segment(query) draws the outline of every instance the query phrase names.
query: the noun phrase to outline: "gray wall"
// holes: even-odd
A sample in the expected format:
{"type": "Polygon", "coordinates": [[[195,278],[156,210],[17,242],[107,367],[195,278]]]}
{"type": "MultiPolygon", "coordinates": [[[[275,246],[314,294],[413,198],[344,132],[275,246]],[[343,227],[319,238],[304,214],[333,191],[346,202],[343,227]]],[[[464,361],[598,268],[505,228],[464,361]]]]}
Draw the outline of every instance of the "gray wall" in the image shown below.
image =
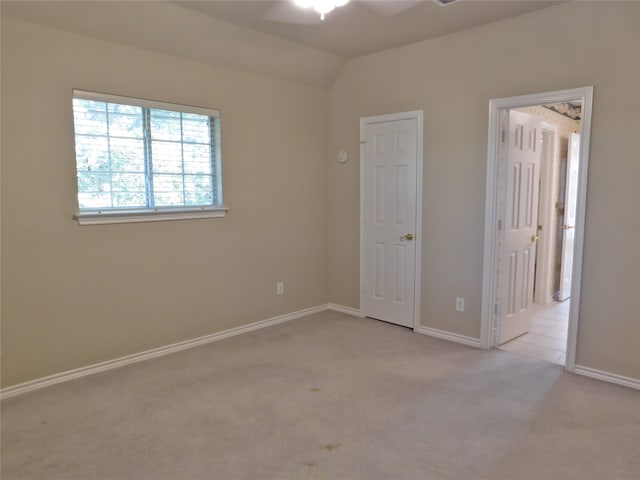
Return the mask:
{"type": "Polygon", "coordinates": [[[327,94],[325,90],[160,55],[24,23],[5,17],[2,26],[2,295],[2,383],[6,386],[269,318],[327,302],[326,184],[327,94]],[[71,99],[73,88],[221,109],[224,197],[231,211],[227,218],[80,227],[71,217],[76,210],[75,162],[71,99]],[[285,281],[285,296],[275,296],[275,282],[285,281]]]}
{"type": "MultiPolygon", "coordinates": [[[[640,136],[640,63],[638,59],[640,4],[628,2],[566,4],[483,27],[349,61],[328,91],[214,64],[209,65],[33,25],[2,16],[2,385],[7,386],[329,302],[358,307],[359,263],[359,117],[424,108],[424,166],[422,324],[475,338],[480,335],[480,325],[488,102],[493,98],[593,85],[595,89],[581,312],[577,359],[581,365],[640,379],[640,256],[637,249],[640,236],[640,136]],[[72,87],[216,108],[222,111],[224,194],[231,213],[223,219],[80,227],[71,217],[76,209],[71,99],[72,87]],[[345,166],[335,162],[335,153],[345,148],[352,158],[345,166]],[[454,297],[466,297],[466,312],[454,312],[454,297]],[[275,297],[275,282],[286,282],[286,295],[275,297]]],[[[259,58],[269,64],[268,53],[259,58]]]]}
{"type": "Polygon", "coordinates": [[[595,87],[584,256],[577,355],[577,364],[640,379],[640,263],[639,152],[640,64],[638,53],[640,42],[640,4],[632,2],[578,3],[565,4],[494,24],[348,61],[330,90],[329,125],[330,164],[329,207],[330,298],[337,303],[355,307],[359,306],[359,165],[357,160],[339,166],[333,159],[336,151],[344,149],[357,157],[359,117],[419,109],[424,109],[424,181],[421,321],[424,326],[477,338],[480,334],[483,241],[489,100],[497,98],[593,85],[595,87]],[[455,296],[466,297],[466,312],[455,312],[455,296]]]}

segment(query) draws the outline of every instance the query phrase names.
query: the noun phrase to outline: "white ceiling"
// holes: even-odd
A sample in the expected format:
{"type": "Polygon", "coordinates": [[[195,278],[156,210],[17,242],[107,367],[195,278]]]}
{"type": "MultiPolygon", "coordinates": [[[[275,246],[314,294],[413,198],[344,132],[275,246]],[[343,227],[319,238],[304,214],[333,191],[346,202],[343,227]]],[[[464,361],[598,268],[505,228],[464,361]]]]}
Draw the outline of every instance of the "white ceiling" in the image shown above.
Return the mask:
{"type": "Polygon", "coordinates": [[[131,0],[12,1],[0,0],[1,15],[111,42],[200,62],[218,67],[224,66],[308,85],[325,88],[332,83],[349,58],[447,34],[561,3],[556,1],[505,0],[499,1],[465,0],[443,7],[429,0],[395,16],[379,17],[355,1],[331,13],[320,25],[293,25],[263,20],[260,14],[274,1],[186,1],[172,2],[152,0],[135,1],[131,0]]]}
{"type": "MultiPolygon", "coordinates": [[[[328,14],[324,22],[311,25],[296,25],[262,19],[262,14],[278,2],[288,2],[292,0],[273,0],[249,1],[245,0],[209,1],[180,1],[174,2],[181,6],[262,32],[277,36],[347,58],[351,58],[440,36],[527,13],[561,3],[557,1],[527,0],[462,0],[443,7],[431,0],[427,0],[401,13],[390,16],[378,16],[361,1],[354,0],[328,14]]],[[[376,0],[399,3],[403,0],[376,0]]]]}

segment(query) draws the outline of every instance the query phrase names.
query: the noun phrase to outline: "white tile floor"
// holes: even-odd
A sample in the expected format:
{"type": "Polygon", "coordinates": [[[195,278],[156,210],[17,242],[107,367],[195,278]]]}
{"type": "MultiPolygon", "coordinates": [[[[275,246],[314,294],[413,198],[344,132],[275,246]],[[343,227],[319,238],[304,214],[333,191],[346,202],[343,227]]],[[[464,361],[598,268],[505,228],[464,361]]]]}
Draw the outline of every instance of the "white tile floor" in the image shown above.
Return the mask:
{"type": "Polygon", "coordinates": [[[565,362],[568,325],[568,320],[570,301],[561,302],[554,302],[544,305],[536,305],[533,317],[531,331],[500,346],[500,349],[521,355],[540,359],[564,366],[565,362]]]}

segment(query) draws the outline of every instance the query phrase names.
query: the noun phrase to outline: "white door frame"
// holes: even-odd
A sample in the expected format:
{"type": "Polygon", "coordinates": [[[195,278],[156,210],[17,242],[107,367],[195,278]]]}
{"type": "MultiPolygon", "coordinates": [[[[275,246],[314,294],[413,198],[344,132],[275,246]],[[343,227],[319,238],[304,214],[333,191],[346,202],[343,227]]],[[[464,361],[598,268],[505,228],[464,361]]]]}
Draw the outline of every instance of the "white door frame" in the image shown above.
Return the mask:
{"type": "Polygon", "coordinates": [[[573,247],[575,238],[570,229],[573,229],[573,225],[568,226],[570,222],[575,224],[575,196],[577,192],[573,189],[578,186],[576,185],[577,178],[574,176],[576,169],[579,177],[580,156],[578,150],[578,158],[575,158],[575,141],[578,136],[578,144],[577,148],[579,151],[580,145],[580,133],[574,132],[570,132],[568,138],[568,145],[566,166],[565,170],[564,193],[563,224],[560,228],[562,237],[562,247],[560,253],[560,269],[558,295],[558,301],[565,301],[571,297],[571,290],[570,286],[572,282],[571,272],[566,269],[573,261],[573,247]],[[566,290],[568,278],[569,291],[566,290]]]}
{"type": "Polygon", "coordinates": [[[416,119],[417,123],[416,166],[416,208],[415,231],[415,266],[413,324],[414,332],[420,325],[421,260],[422,244],[422,209],[423,169],[423,110],[412,111],[366,117],[360,118],[360,313],[362,317],[366,317],[365,284],[365,255],[364,234],[365,208],[365,161],[366,125],[395,121],[416,119]]]}
{"type": "Polygon", "coordinates": [[[505,230],[499,231],[499,222],[504,223],[504,214],[499,204],[501,148],[502,129],[501,122],[501,113],[505,110],[535,105],[570,102],[582,102],[582,131],[580,159],[582,169],[579,171],[577,209],[575,231],[575,256],[573,272],[565,370],[574,372],[579,314],[586,203],[589,149],[593,93],[593,86],[572,89],[491,100],[489,106],[489,121],[484,242],[483,279],[481,332],[481,347],[488,349],[496,346],[496,335],[499,330],[499,300],[498,269],[500,258],[499,245],[501,245],[505,230]]]}

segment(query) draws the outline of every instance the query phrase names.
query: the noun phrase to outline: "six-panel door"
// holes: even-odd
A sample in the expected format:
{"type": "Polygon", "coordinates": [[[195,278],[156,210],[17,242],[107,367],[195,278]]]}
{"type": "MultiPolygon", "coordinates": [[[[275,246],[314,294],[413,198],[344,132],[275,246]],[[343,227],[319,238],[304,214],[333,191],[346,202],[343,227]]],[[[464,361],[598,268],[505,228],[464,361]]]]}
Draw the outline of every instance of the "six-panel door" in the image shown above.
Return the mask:
{"type": "Polygon", "coordinates": [[[365,190],[364,199],[364,299],[363,311],[366,316],[413,328],[415,284],[415,246],[416,206],[417,136],[418,120],[410,119],[367,124],[365,128],[364,169],[365,190]]]}

